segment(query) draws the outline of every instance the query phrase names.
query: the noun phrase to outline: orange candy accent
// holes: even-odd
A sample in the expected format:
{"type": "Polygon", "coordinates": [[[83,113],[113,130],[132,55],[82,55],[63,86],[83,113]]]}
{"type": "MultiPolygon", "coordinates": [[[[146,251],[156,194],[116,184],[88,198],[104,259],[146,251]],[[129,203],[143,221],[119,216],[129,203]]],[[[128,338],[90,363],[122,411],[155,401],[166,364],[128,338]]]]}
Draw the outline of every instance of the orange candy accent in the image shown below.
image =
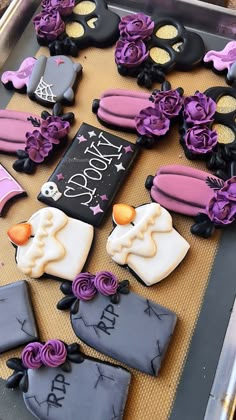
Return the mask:
{"type": "Polygon", "coordinates": [[[26,223],[21,223],[23,224],[18,224],[11,227],[7,232],[9,239],[15,244],[19,246],[25,245],[30,237],[32,233],[32,229],[30,224],[26,223]]]}
{"type": "Polygon", "coordinates": [[[136,212],[134,208],[133,207],[126,204],[115,204],[113,207],[113,218],[116,224],[120,225],[124,225],[128,224],[133,221],[136,215],[136,212]]]}

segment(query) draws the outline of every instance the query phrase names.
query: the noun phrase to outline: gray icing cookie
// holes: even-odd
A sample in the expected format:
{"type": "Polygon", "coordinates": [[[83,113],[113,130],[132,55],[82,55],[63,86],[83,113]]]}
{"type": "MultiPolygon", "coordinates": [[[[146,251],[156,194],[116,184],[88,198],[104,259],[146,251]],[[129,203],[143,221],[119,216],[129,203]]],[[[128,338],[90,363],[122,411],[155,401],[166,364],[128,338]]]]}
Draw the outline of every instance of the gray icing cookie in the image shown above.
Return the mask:
{"type": "Polygon", "coordinates": [[[20,281],[0,287],[0,354],[14,348],[38,339],[36,324],[32,309],[27,285],[26,281],[20,281]]]}
{"type": "Polygon", "coordinates": [[[77,78],[82,72],[82,67],[80,63],[75,63],[69,58],[65,56],[56,56],[50,57],[40,56],[37,61],[34,67],[27,86],[27,93],[30,98],[44,105],[52,106],[57,102],[62,102],[68,104],[72,104],[74,100],[74,93],[73,88],[77,78]]]}
{"type": "MultiPolygon", "coordinates": [[[[9,388],[16,388],[18,385],[23,392],[23,396],[27,409],[39,420],[122,420],[131,377],[130,373],[124,368],[110,364],[105,363],[97,359],[90,359],[80,352],[78,343],[67,346],[57,340],[53,340],[43,345],[49,347],[51,342],[53,346],[52,352],[48,350],[47,360],[44,360],[42,367],[26,368],[24,364],[27,357],[23,358],[24,349],[22,355],[22,360],[16,358],[7,360],[7,365],[15,371],[8,379],[6,385],[9,388]],[[65,345],[68,352],[66,362],[62,365],[51,367],[46,365],[48,360],[58,360],[59,356],[57,342],[60,347],[65,345]],[[69,355],[69,348],[72,349],[69,355]]],[[[28,352],[28,360],[32,361],[35,357],[37,353],[37,347],[33,354],[32,347],[28,352]]]]}
{"type": "MultiPolygon", "coordinates": [[[[83,290],[90,289],[89,281],[84,278],[86,273],[82,273],[73,281],[71,295],[69,282],[62,283],[61,290],[67,295],[58,304],[58,309],[62,309],[71,308],[71,321],[75,334],[83,341],[90,346],[103,353],[130,366],[153,376],[157,375],[166,352],[177,321],[177,316],[171,311],[157,304],[134,293],[128,291],[128,281],[121,282],[118,287],[117,292],[111,297],[98,293],[89,300],[78,300],[80,276],[83,275],[83,290]]],[[[114,275],[112,273],[102,272],[96,274],[103,278],[104,284],[113,282],[114,275]],[[109,280],[109,273],[111,277],[109,280]]]]}

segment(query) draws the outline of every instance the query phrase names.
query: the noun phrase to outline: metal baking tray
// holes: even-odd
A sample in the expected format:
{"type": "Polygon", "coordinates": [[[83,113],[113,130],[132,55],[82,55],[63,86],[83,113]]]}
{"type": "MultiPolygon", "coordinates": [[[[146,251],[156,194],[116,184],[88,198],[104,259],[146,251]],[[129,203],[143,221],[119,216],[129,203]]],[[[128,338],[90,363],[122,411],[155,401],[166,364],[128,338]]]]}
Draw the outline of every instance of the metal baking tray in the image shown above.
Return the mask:
{"type": "MultiPolygon", "coordinates": [[[[192,338],[171,411],[170,420],[232,420],[236,404],[236,302],[235,298],[236,288],[236,240],[236,226],[222,234],[200,313],[192,338]],[[222,284],[227,278],[227,287],[222,288],[222,284]],[[217,324],[217,336],[213,331],[217,324]]],[[[111,1],[109,3],[111,9],[120,15],[140,11],[150,14],[165,13],[180,19],[183,24],[192,30],[198,32],[203,38],[207,49],[221,49],[229,40],[236,39],[236,11],[224,8],[196,0],[189,1],[183,0],[122,0],[111,1]]],[[[40,3],[40,0],[13,0],[11,4],[0,21],[0,68],[3,67],[21,34],[26,37],[29,30],[26,26],[40,3]]],[[[26,411],[22,400],[21,393],[17,391],[12,392],[5,389],[4,380],[0,379],[0,420],[33,419],[32,415],[26,411]]],[[[21,61],[21,49],[14,50],[14,61],[21,61]]],[[[24,47],[24,56],[28,55],[27,42],[24,47]]],[[[5,99],[5,107],[11,97],[9,93],[5,99]]],[[[35,36],[35,51],[38,49],[35,36]]],[[[7,65],[11,65],[11,57],[7,65]]]]}

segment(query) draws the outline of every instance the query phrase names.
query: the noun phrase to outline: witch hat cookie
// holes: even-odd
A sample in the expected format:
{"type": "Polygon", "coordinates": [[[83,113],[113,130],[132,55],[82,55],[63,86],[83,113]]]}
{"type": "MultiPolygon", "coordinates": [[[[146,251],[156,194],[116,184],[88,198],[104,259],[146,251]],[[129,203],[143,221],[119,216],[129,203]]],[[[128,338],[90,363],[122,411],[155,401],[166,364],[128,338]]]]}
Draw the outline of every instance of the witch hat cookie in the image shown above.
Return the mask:
{"type": "Polygon", "coordinates": [[[50,340],[45,343],[36,342],[28,344],[23,350],[20,358],[12,358],[7,361],[7,366],[15,372],[6,381],[6,388],[15,388],[19,387],[22,391],[25,404],[27,408],[38,420],[65,420],[84,419],[102,420],[115,418],[122,420],[130,382],[131,376],[129,372],[120,366],[108,364],[98,359],[91,359],[80,351],[80,346],[76,343],[68,345],[59,340],[50,340]]]}
{"type": "Polygon", "coordinates": [[[110,356],[119,361],[150,375],[157,376],[173,333],[177,319],[175,313],[149,300],[129,291],[129,281],[125,280],[119,283],[115,275],[111,272],[101,271],[94,275],[90,273],[81,273],[71,282],[62,282],[61,289],[65,296],[57,305],[57,309],[70,309],[72,326],[76,335],[87,344],[99,351],[110,356]]]}
{"type": "Polygon", "coordinates": [[[8,234],[10,240],[16,247],[16,260],[17,266],[21,272],[30,277],[39,278],[45,274],[60,279],[64,279],[73,280],[76,274],[82,270],[88,256],[93,240],[93,227],[86,223],[68,217],[60,210],[51,207],[47,207],[40,210],[32,215],[26,224],[17,225],[9,229],[8,234]]]}
{"type": "Polygon", "coordinates": [[[170,274],[180,263],[186,255],[189,249],[189,243],[173,228],[171,216],[166,209],[155,203],[141,205],[135,208],[133,214],[129,209],[130,206],[125,206],[121,204],[114,206],[113,217],[115,226],[108,238],[106,248],[113,261],[122,266],[129,269],[135,277],[145,285],[150,286],[162,280],[170,274]]]}

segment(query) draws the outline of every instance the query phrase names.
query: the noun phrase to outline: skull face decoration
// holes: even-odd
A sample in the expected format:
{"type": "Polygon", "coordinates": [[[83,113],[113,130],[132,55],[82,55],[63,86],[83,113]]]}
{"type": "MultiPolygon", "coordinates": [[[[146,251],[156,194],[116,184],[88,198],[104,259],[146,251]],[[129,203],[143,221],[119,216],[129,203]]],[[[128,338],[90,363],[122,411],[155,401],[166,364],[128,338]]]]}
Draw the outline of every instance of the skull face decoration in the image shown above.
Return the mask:
{"type": "Polygon", "coordinates": [[[42,186],[41,191],[41,192],[45,197],[49,197],[51,198],[55,201],[59,200],[62,195],[63,194],[59,191],[57,186],[55,182],[47,182],[42,186]]]}

